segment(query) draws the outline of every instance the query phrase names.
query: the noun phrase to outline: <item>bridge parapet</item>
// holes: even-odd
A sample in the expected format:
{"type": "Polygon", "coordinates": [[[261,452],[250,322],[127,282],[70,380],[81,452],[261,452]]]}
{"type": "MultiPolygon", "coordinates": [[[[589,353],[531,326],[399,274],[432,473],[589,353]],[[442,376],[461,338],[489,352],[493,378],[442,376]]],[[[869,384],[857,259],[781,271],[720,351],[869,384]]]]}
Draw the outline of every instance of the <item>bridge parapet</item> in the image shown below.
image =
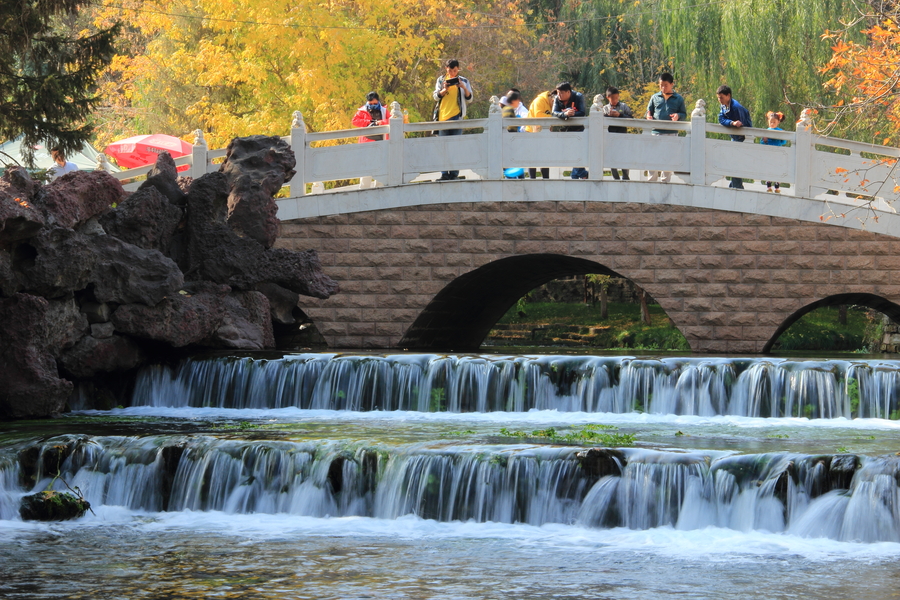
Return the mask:
{"type": "MultiPolygon", "coordinates": [[[[584,127],[584,131],[550,131],[562,125],[557,119],[535,118],[520,119],[504,118],[494,110],[487,118],[448,122],[405,123],[399,105],[395,106],[388,125],[366,128],[366,135],[387,135],[383,141],[359,144],[346,142],[359,136],[361,129],[308,133],[301,113],[295,112],[287,140],[297,155],[296,174],[289,184],[289,198],[297,199],[324,189],[323,182],[361,179],[363,188],[373,185],[401,186],[422,178],[426,174],[449,170],[468,170],[474,179],[503,180],[504,168],[537,166],[556,168],[587,167],[592,179],[601,179],[604,167],[641,171],[675,171],[688,184],[707,187],[730,176],[789,184],[784,193],[805,198],[818,198],[845,205],[860,206],[860,196],[868,208],[893,212],[891,205],[900,194],[895,171],[900,150],[813,134],[811,114],[805,113],[795,132],[748,128],[739,130],[748,139],[740,145],[725,137],[737,131],[708,122],[702,99],[688,121],[667,123],[637,119],[611,119],[604,117],[596,99],[587,117],[569,119],[564,125],[584,127]],[[752,143],[762,136],[787,141],[787,146],[772,146],[752,143]],[[463,128],[467,136],[433,136],[433,132],[463,128]],[[610,125],[628,127],[631,134],[610,133],[610,125]],[[509,127],[538,128],[536,132],[508,132],[509,127]],[[676,135],[654,135],[654,130],[673,131],[676,135]]],[[[195,138],[193,154],[176,159],[176,165],[191,165],[190,175],[196,177],[218,170],[225,149],[209,150],[201,134],[195,138]]],[[[150,166],[115,173],[120,180],[131,179],[150,171],[150,166]]],[[[850,210],[842,207],[835,212],[850,210]]]]}

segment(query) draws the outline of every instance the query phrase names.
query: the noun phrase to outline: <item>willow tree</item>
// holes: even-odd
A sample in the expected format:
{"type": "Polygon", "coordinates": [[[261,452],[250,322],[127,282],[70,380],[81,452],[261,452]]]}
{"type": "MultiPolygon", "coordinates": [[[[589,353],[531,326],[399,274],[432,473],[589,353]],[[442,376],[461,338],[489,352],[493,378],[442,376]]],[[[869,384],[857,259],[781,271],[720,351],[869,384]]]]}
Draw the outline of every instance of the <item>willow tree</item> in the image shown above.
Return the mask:
{"type": "Polygon", "coordinates": [[[88,2],[84,0],[4,0],[0,5],[0,78],[0,138],[12,139],[22,136],[25,161],[32,162],[34,145],[60,146],[64,152],[77,152],[92,134],[92,126],[86,122],[98,100],[94,93],[96,79],[113,54],[113,42],[118,27],[114,24],[104,30],[90,34],[70,36],[53,26],[56,17],[74,12],[88,2]]]}
{"type": "Polygon", "coordinates": [[[535,5],[545,9],[555,5],[559,20],[571,24],[573,52],[586,58],[586,64],[571,76],[587,94],[600,93],[610,84],[631,91],[634,97],[645,98],[646,85],[654,83],[659,73],[666,69],[675,75],[677,88],[691,104],[698,98],[705,98],[712,109],[716,106],[715,88],[724,83],[730,85],[741,102],[751,109],[755,122],[761,124],[766,110],[777,110],[796,115],[803,107],[827,101],[831,93],[823,87],[822,65],[831,57],[831,44],[821,36],[854,13],[853,0],[735,0],[725,3],[685,3],[680,0],[651,0],[644,2],[617,0],[598,0],[590,3],[573,0],[533,0],[535,5]]]}

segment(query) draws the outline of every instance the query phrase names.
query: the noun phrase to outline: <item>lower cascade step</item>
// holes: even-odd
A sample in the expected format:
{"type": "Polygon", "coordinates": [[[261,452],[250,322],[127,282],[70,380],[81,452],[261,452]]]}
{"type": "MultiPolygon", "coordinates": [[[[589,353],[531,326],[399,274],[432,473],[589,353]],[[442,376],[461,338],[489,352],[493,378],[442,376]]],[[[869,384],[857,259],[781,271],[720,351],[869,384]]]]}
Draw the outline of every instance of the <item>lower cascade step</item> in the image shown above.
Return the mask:
{"type": "Polygon", "coordinates": [[[577,448],[550,446],[426,446],[367,447],[351,443],[230,440],[206,436],[91,437],[65,436],[0,451],[0,520],[17,519],[22,496],[47,489],[77,488],[94,509],[110,505],[145,511],[210,511],[328,516],[359,516],[394,519],[408,514],[434,520],[540,524],[559,523],[587,527],[644,529],[667,526],[683,529],[698,529],[713,526],[745,531],[758,530],[858,542],[900,541],[900,456],[810,455],[780,453],[737,455],[720,452],[665,452],[640,449],[577,448]]]}

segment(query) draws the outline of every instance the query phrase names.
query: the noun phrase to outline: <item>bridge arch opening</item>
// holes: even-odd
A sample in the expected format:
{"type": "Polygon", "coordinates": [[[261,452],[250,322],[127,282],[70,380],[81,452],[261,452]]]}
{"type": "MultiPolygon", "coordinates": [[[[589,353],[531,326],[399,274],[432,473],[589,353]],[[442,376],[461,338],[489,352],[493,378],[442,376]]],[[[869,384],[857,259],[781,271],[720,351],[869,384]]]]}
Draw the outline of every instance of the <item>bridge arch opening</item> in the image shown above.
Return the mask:
{"type": "Polygon", "coordinates": [[[592,274],[607,275],[617,278],[628,278],[595,261],[575,257],[553,254],[530,254],[501,259],[482,266],[453,280],[432,299],[407,331],[400,344],[403,349],[442,351],[477,351],[497,321],[525,294],[551,281],[565,277],[592,274]]]}
{"type": "Polygon", "coordinates": [[[804,316],[820,308],[846,306],[860,306],[873,309],[887,316],[895,322],[900,322],[900,305],[897,304],[877,295],[865,293],[850,293],[829,296],[805,306],[792,314],[782,323],[765,345],[762,351],[767,354],[777,349],[776,344],[784,333],[804,316]]]}

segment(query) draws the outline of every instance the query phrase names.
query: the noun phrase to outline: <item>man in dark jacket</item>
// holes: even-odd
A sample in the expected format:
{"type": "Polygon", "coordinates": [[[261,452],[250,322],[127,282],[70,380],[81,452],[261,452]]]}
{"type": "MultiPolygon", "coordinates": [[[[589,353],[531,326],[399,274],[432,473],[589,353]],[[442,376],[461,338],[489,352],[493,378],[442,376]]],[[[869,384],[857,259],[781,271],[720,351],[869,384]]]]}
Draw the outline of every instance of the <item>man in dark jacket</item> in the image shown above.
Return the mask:
{"type": "MultiPolygon", "coordinates": [[[[722,85],[717,90],[717,94],[721,107],[718,119],[720,124],[725,127],[732,127],[736,128],[745,127],[752,127],[751,117],[748,110],[732,97],[732,91],[730,87],[726,85],[722,85]]],[[[742,178],[732,177],[729,186],[730,188],[739,189],[744,189],[742,178]]],[[[746,139],[744,135],[731,135],[732,140],[738,142],[742,142],[746,139]]]]}
{"type": "MultiPolygon", "coordinates": [[[[569,82],[564,82],[557,85],[556,89],[557,93],[552,108],[552,115],[557,118],[563,120],[567,120],[572,117],[581,117],[585,116],[585,102],[582,94],[574,90],[569,82]]],[[[571,179],[588,179],[588,171],[583,167],[574,167],[571,172],[571,179]]],[[[560,127],[558,131],[584,131],[584,126],[570,126],[560,127]]]]}

